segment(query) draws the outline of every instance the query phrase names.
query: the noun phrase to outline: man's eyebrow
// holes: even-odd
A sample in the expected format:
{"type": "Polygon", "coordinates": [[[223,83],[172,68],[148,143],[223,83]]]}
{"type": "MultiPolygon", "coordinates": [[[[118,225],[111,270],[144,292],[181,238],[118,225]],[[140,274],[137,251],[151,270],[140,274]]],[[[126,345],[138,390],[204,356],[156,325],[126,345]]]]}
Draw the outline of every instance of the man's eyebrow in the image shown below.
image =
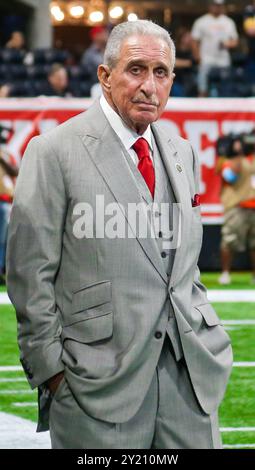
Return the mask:
{"type": "Polygon", "coordinates": [[[127,63],[127,67],[130,67],[134,65],[140,65],[144,66],[146,65],[144,60],[142,59],[132,59],[131,61],[127,63]]]}
{"type": "MultiPolygon", "coordinates": [[[[127,68],[129,68],[136,65],[136,66],[140,65],[141,66],[146,67],[148,66],[147,62],[142,59],[134,59],[127,63],[127,68]]],[[[165,64],[161,62],[160,62],[156,64],[155,68],[164,68],[165,70],[169,70],[169,67],[165,64]]]]}

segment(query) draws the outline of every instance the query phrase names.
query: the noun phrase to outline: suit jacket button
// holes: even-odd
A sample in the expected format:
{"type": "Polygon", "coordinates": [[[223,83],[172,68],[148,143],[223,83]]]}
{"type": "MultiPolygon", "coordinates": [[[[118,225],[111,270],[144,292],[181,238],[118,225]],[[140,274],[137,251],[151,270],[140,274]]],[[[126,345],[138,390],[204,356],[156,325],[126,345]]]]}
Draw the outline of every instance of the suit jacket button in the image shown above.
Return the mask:
{"type": "Polygon", "coordinates": [[[155,336],[156,339],[160,339],[162,336],[162,332],[158,331],[156,331],[155,336]]]}

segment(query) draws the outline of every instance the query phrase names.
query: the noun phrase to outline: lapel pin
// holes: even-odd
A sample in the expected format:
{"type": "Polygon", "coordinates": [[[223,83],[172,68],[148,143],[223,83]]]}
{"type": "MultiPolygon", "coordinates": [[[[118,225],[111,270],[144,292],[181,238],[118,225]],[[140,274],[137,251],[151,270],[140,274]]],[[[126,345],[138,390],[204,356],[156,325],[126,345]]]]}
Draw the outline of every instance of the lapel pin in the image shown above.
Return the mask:
{"type": "Polygon", "coordinates": [[[180,172],[182,172],[182,166],[181,165],[177,163],[176,165],[176,169],[180,172]]]}

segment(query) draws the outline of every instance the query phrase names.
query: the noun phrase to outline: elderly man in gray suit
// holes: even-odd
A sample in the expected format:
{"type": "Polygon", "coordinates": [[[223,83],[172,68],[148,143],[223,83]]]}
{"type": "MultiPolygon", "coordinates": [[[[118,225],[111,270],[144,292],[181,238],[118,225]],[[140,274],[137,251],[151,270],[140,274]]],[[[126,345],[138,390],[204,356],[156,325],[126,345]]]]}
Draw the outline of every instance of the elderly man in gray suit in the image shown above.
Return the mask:
{"type": "Polygon", "coordinates": [[[18,337],[22,363],[31,387],[39,389],[39,432],[49,428],[53,448],[144,449],[221,448],[217,411],[224,394],[232,364],[232,352],[229,338],[207,298],[205,287],[200,282],[197,264],[202,238],[202,231],[198,193],[199,171],[197,158],[190,144],[178,136],[170,138],[157,123],[168,99],[174,76],[173,72],[175,51],[172,40],[164,29],[145,19],[116,26],[109,37],[103,64],[99,66],[98,75],[104,95],[90,109],[48,132],[31,140],[24,156],[17,184],[9,231],[7,260],[8,292],[17,313],[18,337]],[[138,214],[138,229],[134,222],[138,214]]]}

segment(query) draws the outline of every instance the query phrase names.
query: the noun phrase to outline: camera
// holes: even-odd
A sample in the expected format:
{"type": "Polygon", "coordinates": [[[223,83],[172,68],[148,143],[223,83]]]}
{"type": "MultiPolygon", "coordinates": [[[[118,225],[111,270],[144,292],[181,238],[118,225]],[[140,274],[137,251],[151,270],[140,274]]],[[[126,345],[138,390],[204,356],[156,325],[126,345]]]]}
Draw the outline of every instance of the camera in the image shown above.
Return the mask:
{"type": "Polygon", "coordinates": [[[251,133],[247,133],[235,134],[232,133],[225,136],[220,137],[217,141],[216,146],[217,155],[220,157],[224,157],[230,159],[237,157],[243,156],[247,156],[251,154],[255,154],[255,128],[251,133]]]}
{"type": "Polygon", "coordinates": [[[0,123],[0,144],[5,144],[7,143],[12,130],[10,128],[3,126],[0,123]]]}

